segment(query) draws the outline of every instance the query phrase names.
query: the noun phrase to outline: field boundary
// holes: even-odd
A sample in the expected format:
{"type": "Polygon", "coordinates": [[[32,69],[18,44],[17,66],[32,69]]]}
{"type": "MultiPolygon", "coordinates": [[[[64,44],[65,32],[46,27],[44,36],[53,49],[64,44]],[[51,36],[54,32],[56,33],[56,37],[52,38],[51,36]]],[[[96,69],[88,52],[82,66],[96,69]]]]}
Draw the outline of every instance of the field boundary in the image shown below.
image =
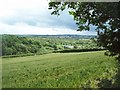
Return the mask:
{"type": "Polygon", "coordinates": [[[41,53],[37,54],[35,53],[27,54],[13,55],[1,56],[3,58],[8,58],[21,57],[30,56],[41,55],[53,53],[66,53],[79,52],[83,52],[96,51],[103,51],[107,49],[100,49],[94,48],[96,49],[68,49],[59,51],[55,51],[46,53],[41,53]]]}
{"type": "Polygon", "coordinates": [[[94,48],[96,49],[73,49],[69,50],[65,49],[67,50],[57,51],[53,51],[56,53],[65,53],[78,52],[83,52],[96,51],[102,51],[107,49],[100,49],[94,48]]]}

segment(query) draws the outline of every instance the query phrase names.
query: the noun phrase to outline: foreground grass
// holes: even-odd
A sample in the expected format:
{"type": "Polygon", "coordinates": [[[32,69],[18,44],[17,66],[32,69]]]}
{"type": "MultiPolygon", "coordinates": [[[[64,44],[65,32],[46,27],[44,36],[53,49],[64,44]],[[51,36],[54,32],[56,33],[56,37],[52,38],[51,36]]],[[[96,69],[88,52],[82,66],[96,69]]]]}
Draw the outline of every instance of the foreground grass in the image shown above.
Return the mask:
{"type": "Polygon", "coordinates": [[[117,66],[116,65],[117,63],[114,58],[110,57],[104,56],[103,51],[97,51],[95,52],[91,52],[71,53],[59,53],[43,55],[29,56],[25,57],[9,58],[5,58],[1,61],[3,61],[3,88],[51,88],[55,87],[62,88],[66,87],[69,88],[90,87],[94,88],[95,87],[100,87],[102,86],[100,81],[104,79],[108,81],[102,82],[103,83],[105,83],[105,86],[102,87],[110,87],[109,83],[113,83],[115,82],[114,78],[116,74],[117,70],[117,66]],[[110,82],[106,82],[109,81],[110,79],[110,82]]]}

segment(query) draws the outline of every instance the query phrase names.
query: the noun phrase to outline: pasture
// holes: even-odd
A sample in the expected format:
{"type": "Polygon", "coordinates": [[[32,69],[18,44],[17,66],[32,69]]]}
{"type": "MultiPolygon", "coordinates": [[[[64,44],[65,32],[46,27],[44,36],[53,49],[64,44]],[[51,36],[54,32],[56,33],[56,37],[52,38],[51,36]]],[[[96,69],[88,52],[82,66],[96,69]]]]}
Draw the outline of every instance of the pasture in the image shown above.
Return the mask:
{"type": "Polygon", "coordinates": [[[104,51],[94,51],[94,52],[66,53],[55,53],[42,55],[30,56],[23,57],[9,58],[3,58],[2,61],[2,68],[3,72],[2,83],[3,88],[77,88],[84,87],[88,88],[105,87],[112,87],[111,84],[113,84],[117,81],[115,81],[115,77],[117,73],[118,69],[117,64],[118,64],[114,57],[109,57],[104,55],[104,51]],[[102,84],[105,83],[105,85],[102,84]]]}

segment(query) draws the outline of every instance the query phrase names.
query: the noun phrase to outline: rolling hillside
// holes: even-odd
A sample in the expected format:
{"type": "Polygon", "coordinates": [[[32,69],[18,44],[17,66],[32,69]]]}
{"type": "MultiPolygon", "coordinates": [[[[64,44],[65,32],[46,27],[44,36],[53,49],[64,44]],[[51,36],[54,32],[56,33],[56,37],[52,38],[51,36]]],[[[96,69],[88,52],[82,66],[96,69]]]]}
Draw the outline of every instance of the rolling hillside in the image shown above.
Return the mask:
{"type": "Polygon", "coordinates": [[[117,82],[116,84],[116,77],[118,69],[117,62],[113,57],[104,56],[104,51],[97,51],[95,52],[90,52],[70,53],[55,53],[43,55],[29,56],[24,57],[8,58],[3,58],[3,88],[71,88],[88,87],[86,88],[93,87],[91,88],[100,87],[114,87],[114,85],[119,86],[117,82]]]}

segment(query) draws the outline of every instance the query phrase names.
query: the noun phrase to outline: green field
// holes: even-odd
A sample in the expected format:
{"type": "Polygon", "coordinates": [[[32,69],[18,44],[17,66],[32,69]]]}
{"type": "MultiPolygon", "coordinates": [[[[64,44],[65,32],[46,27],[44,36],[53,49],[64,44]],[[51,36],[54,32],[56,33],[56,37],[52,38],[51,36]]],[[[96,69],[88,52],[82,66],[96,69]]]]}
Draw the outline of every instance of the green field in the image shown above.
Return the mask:
{"type": "Polygon", "coordinates": [[[91,88],[100,87],[112,87],[111,83],[112,84],[114,84],[116,79],[115,77],[117,73],[118,69],[117,65],[117,61],[112,57],[104,56],[104,51],[98,51],[94,52],[90,52],[70,53],[55,53],[43,55],[29,56],[24,57],[8,58],[4,58],[2,59],[3,67],[3,88],[70,88],[89,87],[93,87],[91,88]]]}

